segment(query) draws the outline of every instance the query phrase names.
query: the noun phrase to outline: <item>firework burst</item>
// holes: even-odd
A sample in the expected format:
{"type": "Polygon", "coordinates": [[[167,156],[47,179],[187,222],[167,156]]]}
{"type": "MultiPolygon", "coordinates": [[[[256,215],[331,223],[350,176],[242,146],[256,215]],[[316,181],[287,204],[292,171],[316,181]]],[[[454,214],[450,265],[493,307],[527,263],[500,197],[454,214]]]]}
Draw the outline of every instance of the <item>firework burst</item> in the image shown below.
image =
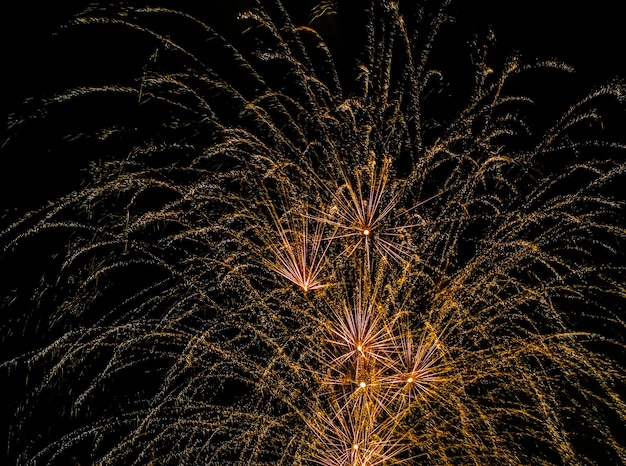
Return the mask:
{"type": "Polygon", "coordinates": [[[624,342],[623,199],[614,193],[624,175],[624,145],[603,137],[600,106],[623,101],[625,89],[619,80],[598,87],[544,129],[525,116],[531,99],[518,92],[520,80],[529,73],[570,71],[556,61],[527,63],[515,56],[496,69],[485,46],[473,43],[470,74],[448,75],[437,59],[438,40],[447,20],[447,1],[438,9],[400,7],[396,1],[372,0],[358,17],[361,48],[347,66],[313,26],[329,17],[346,22],[341,2],[319,1],[308,26],[297,25],[281,2],[267,0],[241,15],[233,30],[166,7],[92,7],[75,18],[65,34],[80,30],[125,31],[141,39],[145,65],[133,83],[74,87],[40,101],[35,112],[15,117],[16,132],[73,105],[107,109],[122,102],[138,116],[97,122],[97,129],[70,126],[65,143],[96,155],[81,187],[5,223],[1,235],[3,269],[39,256],[52,259],[18,274],[2,292],[4,380],[25,387],[12,411],[7,455],[18,464],[304,464],[365,466],[396,464],[626,464],[624,342]],[[441,92],[443,78],[472,83],[452,104],[441,92]]]}
{"type": "Polygon", "coordinates": [[[410,230],[423,225],[421,219],[409,217],[409,214],[419,208],[425,201],[399,212],[398,206],[401,195],[398,188],[388,187],[391,160],[385,157],[381,168],[377,168],[375,158],[366,166],[367,182],[363,181],[358,171],[353,184],[343,172],[338,180],[345,180],[341,185],[335,185],[329,192],[332,202],[329,214],[326,219],[320,217],[319,221],[328,222],[339,231],[331,239],[345,238],[350,240],[343,253],[349,256],[359,249],[365,249],[366,265],[370,268],[370,250],[373,249],[385,258],[389,258],[399,263],[410,260],[417,249],[409,242],[413,239],[410,230]],[[398,217],[403,217],[401,222],[398,217]]]}

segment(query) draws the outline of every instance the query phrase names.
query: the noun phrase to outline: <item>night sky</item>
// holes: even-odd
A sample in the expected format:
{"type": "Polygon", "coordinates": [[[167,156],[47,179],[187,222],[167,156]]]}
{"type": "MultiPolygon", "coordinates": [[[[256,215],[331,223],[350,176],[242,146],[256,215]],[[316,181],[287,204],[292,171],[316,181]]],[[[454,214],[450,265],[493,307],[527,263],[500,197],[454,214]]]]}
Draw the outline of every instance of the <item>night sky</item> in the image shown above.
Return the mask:
{"type": "MultiPolygon", "coordinates": [[[[494,56],[505,58],[509,53],[520,52],[524,58],[557,58],[573,66],[577,72],[560,83],[533,83],[548,109],[555,108],[556,114],[585,95],[588,90],[617,76],[626,77],[626,34],[619,2],[611,0],[578,3],[562,0],[456,0],[449,11],[457,18],[460,29],[468,34],[485,35],[490,27],[495,35],[494,56]]],[[[3,141],[12,134],[5,126],[10,114],[20,109],[21,102],[30,97],[38,97],[95,79],[100,83],[118,80],[131,80],[140,73],[143,63],[130,43],[98,43],[97,39],[82,43],[70,42],[62,34],[56,35],[62,24],[89,4],[88,0],[66,0],[61,2],[12,1],[0,7],[0,59],[3,82],[0,88],[0,137],[3,141]]],[[[0,213],[6,210],[11,218],[21,211],[35,208],[43,202],[80,185],[80,172],[86,162],[80,154],[71,154],[60,160],[50,148],[55,146],[55,122],[40,134],[30,128],[0,149],[0,213]]],[[[204,8],[195,0],[169,2],[184,11],[186,5],[193,5],[193,11],[201,16],[204,8]]],[[[219,0],[215,3],[234,5],[245,4],[245,0],[233,1],[219,0]]],[[[4,441],[0,436],[0,464],[4,464],[4,441]]],[[[206,10],[213,12],[223,8],[215,6],[206,10]]],[[[0,270],[0,274],[11,273],[11,270],[0,270]]],[[[619,134],[620,127],[612,127],[619,134]]]]}
{"type": "MultiPolygon", "coordinates": [[[[494,63],[517,51],[528,60],[534,57],[542,59],[557,58],[573,66],[577,70],[573,76],[550,83],[540,80],[530,85],[548,98],[540,104],[546,108],[553,107],[557,113],[580,98],[593,87],[617,76],[626,76],[626,31],[620,19],[619,2],[600,0],[591,3],[573,3],[561,0],[536,0],[520,1],[477,0],[453,2],[450,13],[457,18],[459,34],[484,36],[490,28],[495,33],[494,63]]],[[[81,83],[130,81],[140,73],[146,57],[133,53],[132,44],[111,41],[105,42],[92,35],[78,42],[64,34],[55,35],[69,18],[90,3],[86,0],[68,0],[60,7],[58,2],[10,2],[2,7],[0,18],[0,50],[3,84],[0,90],[0,119],[6,121],[7,115],[19,109],[19,105],[25,98],[43,96],[81,83]]],[[[2,155],[3,168],[0,172],[0,208],[31,208],[63,191],[63,173],[75,174],[81,162],[71,158],[62,159],[46,157],[51,140],[27,136],[28,151],[21,143],[7,145],[2,155]]],[[[200,16],[204,14],[226,13],[230,7],[248,4],[247,0],[231,2],[214,2],[209,8],[187,0],[170,3],[182,9],[189,6],[200,16]]],[[[0,138],[6,139],[6,124],[0,125],[0,138]]]]}

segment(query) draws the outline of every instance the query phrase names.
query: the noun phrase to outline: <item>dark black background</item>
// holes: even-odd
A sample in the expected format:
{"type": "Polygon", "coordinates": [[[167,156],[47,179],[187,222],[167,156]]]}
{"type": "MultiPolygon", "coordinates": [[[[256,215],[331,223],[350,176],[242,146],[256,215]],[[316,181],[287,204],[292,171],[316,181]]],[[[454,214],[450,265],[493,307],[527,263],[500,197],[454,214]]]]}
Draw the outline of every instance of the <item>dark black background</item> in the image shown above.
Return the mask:
{"type": "MultiPolygon", "coordinates": [[[[20,104],[25,98],[45,96],[77,84],[123,82],[139,75],[148,55],[132,52],[133,44],[111,43],[111,38],[102,41],[92,38],[76,44],[76,35],[57,34],[70,18],[90,4],[89,0],[66,0],[62,2],[39,1],[5,2],[0,11],[0,65],[2,80],[0,87],[0,140],[12,139],[0,153],[0,209],[32,209],[43,201],[68,191],[80,176],[78,172],[85,162],[75,156],[61,157],[49,150],[54,143],[54,121],[18,141],[4,123],[10,113],[21,110],[20,104]]],[[[526,58],[559,58],[576,68],[575,76],[544,91],[550,97],[542,105],[554,105],[560,108],[581,98],[587,90],[616,76],[626,76],[626,61],[624,57],[626,34],[618,2],[603,0],[591,2],[571,2],[563,0],[518,0],[510,1],[488,0],[460,0],[452,3],[450,11],[470,41],[472,33],[483,37],[491,27],[495,36],[494,56],[504,59],[508,54],[520,52],[526,58]]],[[[175,7],[201,15],[222,15],[234,18],[229,12],[252,2],[248,0],[179,1],[168,2],[175,7]]],[[[312,2],[308,0],[292,0],[285,3],[301,9],[312,2]]],[[[543,86],[541,80],[530,85],[543,86]]]]}
{"type": "MultiPolygon", "coordinates": [[[[479,34],[485,32],[485,27],[491,25],[497,39],[498,47],[504,51],[521,51],[525,56],[557,57],[573,65],[586,83],[597,83],[613,76],[626,74],[626,31],[619,1],[599,0],[591,2],[572,2],[564,0],[460,0],[453,3],[450,11],[460,22],[468,25],[479,34]]],[[[80,11],[89,4],[89,0],[66,0],[62,2],[38,1],[5,2],[0,9],[0,50],[2,82],[0,97],[0,108],[4,115],[25,96],[36,94],[55,84],[58,66],[80,68],[84,63],[68,63],[58,56],[51,56],[52,36],[71,15],[80,11]]],[[[174,3],[182,9],[189,7],[196,11],[226,11],[239,4],[247,4],[245,0],[233,1],[218,0],[201,2],[182,0],[174,3]]],[[[95,66],[92,62],[86,66],[95,66]]]]}
{"type": "MultiPolygon", "coordinates": [[[[0,214],[5,209],[10,212],[34,208],[46,200],[68,191],[68,186],[80,179],[80,169],[84,163],[78,157],[48,157],[48,146],[54,139],[54,122],[50,122],[49,131],[42,133],[40,142],[36,133],[31,132],[16,142],[6,123],[10,114],[21,110],[21,102],[30,97],[40,97],[81,83],[81,79],[95,79],[97,84],[127,79],[139,73],[147,57],[130,52],[116,55],[126,44],[100,44],[96,41],[80,44],[64,42],[63,34],[55,35],[69,18],[89,4],[88,0],[40,1],[5,1],[0,10],[0,143],[11,136],[11,140],[0,153],[0,214]]],[[[557,90],[562,95],[554,97],[554,106],[573,103],[593,87],[618,76],[626,77],[626,31],[618,0],[597,0],[593,2],[574,2],[562,0],[457,0],[449,10],[469,36],[474,33],[482,36],[491,28],[496,36],[495,55],[503,58],[510,53],[519,52],[527,58],[558,58],[572,65],[578,71],[557,90]]],[[[225,14],[246,0],[182,0],[174,3],[182,10],[189,6],[195,12],[211,14],[225,14]]],[[[0,451],[0,465],[4,457],[4,451],[0,451]]],[[[11,271],[0,269],[0,276],[11,271]]],[[[0,436],[0,450],[4,443],[0,436]]],[[[550,97],[544,104],[551,105],[550,97]]]]}

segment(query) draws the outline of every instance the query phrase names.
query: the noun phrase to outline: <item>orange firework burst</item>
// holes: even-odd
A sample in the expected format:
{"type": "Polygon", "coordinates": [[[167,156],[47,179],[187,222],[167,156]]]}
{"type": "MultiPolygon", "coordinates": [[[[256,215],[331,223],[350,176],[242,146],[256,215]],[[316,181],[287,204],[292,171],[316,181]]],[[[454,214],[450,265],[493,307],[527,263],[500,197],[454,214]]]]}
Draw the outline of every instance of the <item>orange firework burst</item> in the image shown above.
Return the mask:
{"type": "Polygon", "coordinates": [[[311,219],[307,214],[307,208],[303,207],[302,211],[293,212],[289,211],[280,219],[274,211],[272,211],[273,232],[263,237],[265,246],[273,257],[265,260],[266,266],[293,283],[306,292],[326,287],[328,283],[322,278],[322,271],[327,260],[326,255],[331,242],[325,239],[326,224],[311,219]]]}
{"type": "Polygon", "coordinates": [[[379,168],[373,160],[362,172],[357,170],[353,179],[342,172],[342,183],[328,188],[332,201],[328,216],[318,220],[328,222],[336,228],[337,232],[331,239],[349,238],[350,240],[343,253],[349,256],[362,246],[365,252],[367,266],[370,267],[370,250],[374,250],[382,255],[400,263],[412,258],[415,251],[411,243],[412,237],[410,230],[425,224],[415,212],[419,206],[428,201],[423,201],[407,209],[398,209],[402,194],[399,186],[390,186],[390,158],[386,157],[379,168]],[[396,220],[401,216],[410,221],[402,223],[396,220]]]}

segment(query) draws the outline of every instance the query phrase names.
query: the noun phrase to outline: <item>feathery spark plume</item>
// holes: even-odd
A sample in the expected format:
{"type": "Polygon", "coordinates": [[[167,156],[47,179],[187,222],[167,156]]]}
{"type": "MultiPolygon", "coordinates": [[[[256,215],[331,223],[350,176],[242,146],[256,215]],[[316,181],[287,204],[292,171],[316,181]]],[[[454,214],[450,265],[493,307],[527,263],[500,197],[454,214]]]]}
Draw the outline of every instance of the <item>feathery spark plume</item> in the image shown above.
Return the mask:
{"type": "Polygon", "coordinates": [[[7,213],[0,235],[2,269],[13,271],[2,290],[2,381],[13,387],[7,456],[16,464],[189,465],[264,464],[268,465],[519,464],[626,464],[625,353],[623,219],[624,144],[603,131],[603,106],[624,105],[624,84],[619,79],[598,87],[545,127],[533,120],[522,80],[533,73],[571,71],[568,66],[554,60],[529,62],[515,55],[500,65],[491,62],[488,46],[474,40],[467,62],[456,67],[440,55],[443,32],[450,27],[446,0],[433,10],[429,2],[371,1],[347,13],[339,1],[318,1],[307,25],[298,25],[282,1],[259,0],[233,24],[161,7],[92,4],[62,32],[81,43],[85,31],[121,35],[124,44],[138,48],[142,67],[135,81],[77,86],[38,100],[35,111],[14,116],[15,137],[2,149],[19,151],[19,138],[65,112],[59,123],[63,150],[93,155],[78,186],[13,220],[7,213]],[[350,26],[360,50],[340,50],[323,25],[350,26]]]}

